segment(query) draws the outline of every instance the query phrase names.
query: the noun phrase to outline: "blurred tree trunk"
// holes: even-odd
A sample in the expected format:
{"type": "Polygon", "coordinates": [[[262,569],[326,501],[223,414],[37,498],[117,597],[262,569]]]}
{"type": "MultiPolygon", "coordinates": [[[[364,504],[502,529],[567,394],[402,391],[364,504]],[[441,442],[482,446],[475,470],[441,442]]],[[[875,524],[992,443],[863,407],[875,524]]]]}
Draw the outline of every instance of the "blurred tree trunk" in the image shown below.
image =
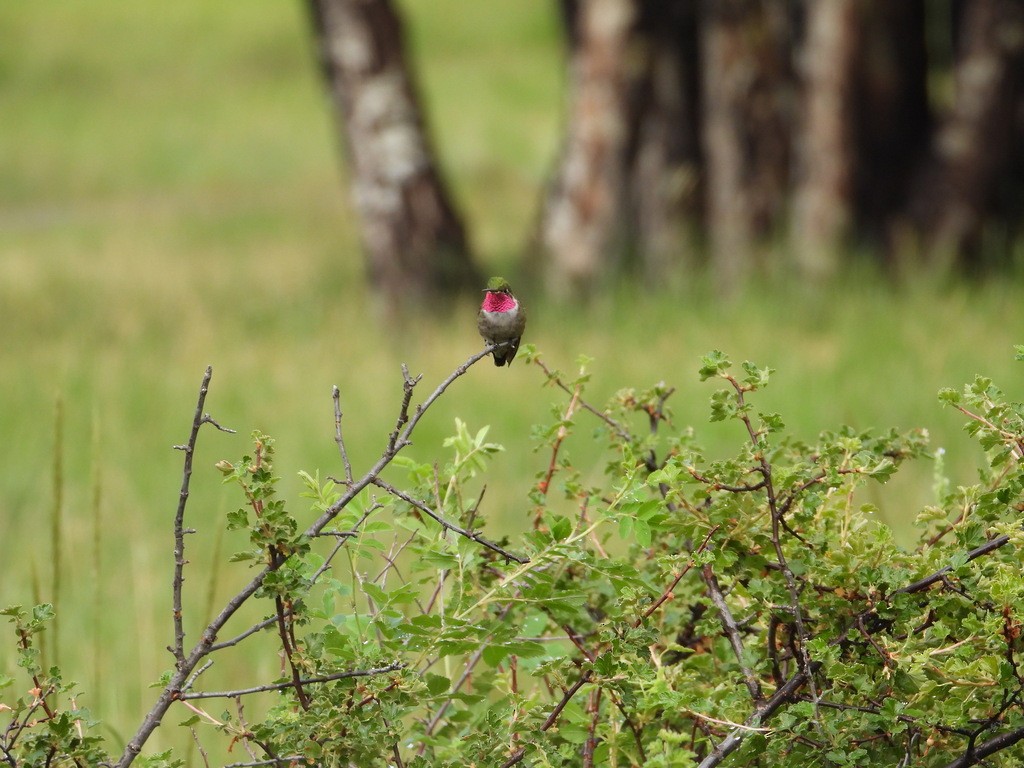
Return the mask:
{"type": "Polygon", "coordinates": [[[1015,112],[1021,102],[1021,86],[1024,75],[1024,7],[1019,0],[968,0],[964,5],[959,37],[960,53],[954,69],[955,101],[937,129],[926,163],[917,176],[908,207],[910,221],[916,231],[925,261],[945,267],[964,257],[976,241],[995,198],[1000,181],[1016,150],[1013,144],[1015,112]]]}
{"type": "Polygon", "coordinates": [[[697,3],[692,0],[645,0],[642,4],[637,26],[642,44],[640,60],[643,69],[631,98],[629,216],[628,229],[634,245],[626,252],[632,254],[648,284],[661,284],[679,265],[696,266],[697,259],[693,242],[702,210],[700,115],[700,79],[697,25],[697,3]]]}
{"type": "Polygon", "coordinates": [[[696,210],[699,147],[697,129],[696,27],[693,3],[686,0],[562,0],[569,49],[566,128],[561,153],[543,202],[537,237],[547,286],[558,294],[585,294],[629,259],[651,280],[660,280],[686,252],[686,224],[696,210]]]}
{"type": "Polygon", "coordinates": [[[878,243],[883,242],[894,213],[904,208],[913,169],[921,162],[932,128],[932,111],[929,104],[929,52],[926,42],[928,0],[871,0],[862,4],[862,24],[854,100],[857,106],[855,129],[855,223],[863,234],[878,243]]]}
{"type": "Polygon", "coordinates": [[[790,3],[767,0],[702,0],[701,61],[703,72],[703,134],[708,207],[706,221],[711,247],[712,268],[720,290],[729,293],[738,288],[756,264],[756,241],[771,233],[778,224],[788,194],[792,119],[787,107],[794,82],[790,64],[791,34],[790,3]]]}
{"type": "Polygon", "coordinates": [[[371,285],[389,309],[428,302],[433,297],[469,287],[479,287],[480,279],[472,261],[463,224],[455,211],[428,138],[417,90],[406,61],[401,21],[390,0],[308,0],[324,73],[337,114],[351,170],[352,194],[358,211],[371,285]]]}
{"type": "Polygon", "coordinates": [[[629,68],[628,46],[637,11],[635,0],[583,0],[563,4],[570,44],[567,123],[559,163],[543,203],[539,233],[548,288],[557,293],[587,291],[602,274],[622,232],[623,199],[628,120],[627,111],[629,68]]]}
{"type": "Polygon", "coordinates": [[[857,105],[855,101],[854,84],[861,44],[860,0],[812,0],[807,5],[807,38],[803,50],[804,111],[797,154],[799,171],[796,183],[792,235],[797,263],[804,276],[813,279],[828,277],[836,271],[841,248],[846,242],[853,211],[853,177],[856,160],[854,138],[857,105]]]}

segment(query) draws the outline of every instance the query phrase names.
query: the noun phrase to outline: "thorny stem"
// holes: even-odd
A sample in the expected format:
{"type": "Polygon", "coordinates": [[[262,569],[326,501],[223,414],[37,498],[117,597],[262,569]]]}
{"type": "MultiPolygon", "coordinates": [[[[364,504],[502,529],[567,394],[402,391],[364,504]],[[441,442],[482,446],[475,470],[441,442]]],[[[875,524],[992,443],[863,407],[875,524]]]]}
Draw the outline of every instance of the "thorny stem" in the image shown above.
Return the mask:
{"type": "MultiPolygon", "coordinates": [[[[270,684],[226,691],[202,692],[189,693],[181,692],[178,697],[181,700],[190,700],[216,698],[234,698],[244,695],[294,688],[294,684],[291,681],[287,682],[270,684]]],[[[385,674],[401,669],[405,665],[398,663],[394,663],[383,667],[360,670],[351,670],[315,677],[302,679],[301,684],[306,685],[317,684],[339,680],[385,674]]]]}
{"type": "MultiPolygon", "coordinates": [[[[206,627],[189,653],[177,659],[175,671],[131,739],[126,746],[115,768],[128,768],[140,753],[151,735],[160,724],[171,705],[181,694],[182,688],[192,672],[211,651],[218,634],[237,610],[256,593],[272,570],[272,565],[266,565],[233,597],[228,601],[217,616],[206,627]]],[[[426,399],[410,414],[409,410],[413,389],[420,378],[411,378],[403,365],[404,394],[396,425],[381,456],[367,472],[348,487],[345,493],[320,516],[303,534],[308,538],[316,537],[366,487],[388,466],[402,449],[410,443],[410,437],[424,414],[455,380],[465,374],[469,368],[494,351],[496,345],[490,345],[471,356],[444,379],[426,399]]],[[[201,412],[209,381],[205,378],[197,411],[201,412]]],[[[186,453],[186,467],[190,471],[194,448],[194,442],[186,453]]],[[[186,495],[179,502],[183,516],[186,495]]],[[[187,488],[187,481],[183,479],[183,487],[187,488]]],[[[212,420],[202,419],[216,425],[212,420]]]]}
{"type": "MultiPolygon", "coordinates": [[[[542,495],[547,495],[551,481],[556,470],[558,454],[563,443],[569,433],[566,423],[570,421],[580,401],[580,387],[578,384],[573,390],[570,401],[556,435],[548,468],[544,478],[539,482],[538,487],[542,495]]],[[[539,525],[539,516],[534,527],[539,525]]]]}
{"type": "Polygon", "coordinates": [[[429,516],[445,529],[478,543],[502,556],[507,560],[523,564],[530,562],[530,558],[515,554],[490,541],[474,531],[467,530],[451,522],[433,510],[427,505],[386,482],[377,476],[373,481],[373,484],[411,505],[429,516]]]}
{"type": "Polygon", "coordinates": [[[785,579],[790,598],[790,604],[799,641],[798,648],[802,668],[806,674],[808,687],[815,706],[814,720],[816,727],[821,730],[820,715],[817,704],[819,697],[811,668],[811,659],[806,646],[809,639],[799,598],[799,589],[796,578],[788,564],[782,547],[781,530],[784,524],[783,514],[779,506],[772,478],[771,466],[764,454],[760,433],[756,431],[745,409],[745,393],[748,388],[726,373],[723,377],[734,387],[740,418],[745,426],[759,465],[759,471],[764,481],[764,488],[771,516],[772,534],[771,539],[777,562],[785,579]]]}
{"type": "Polygon", "coordinates": [[[353,473],[343,436],[341,427],[342,413],[340,405],[340,389],[335,385],[332,389],[332,398],[334,406],[335,424],[335,438],[344,468],[346,485],[351,485],[353,481],[353,473]]]}
{"type": "MultiPolygon", "coordinates": [[[[602,421],[612,429],[619,438],[627,442],[632,442],[633,438],[629,431],[625,427],[605,413],[595,408],[585,401],[581,401],[581,407],[591,413],[602,421]]],[[[562,381],[560,377],[549,369],[539,357],[534,357],[533,362],[540,367],[548,379],[565,392],[571,396],[573,395],[573,391],[562,381]]]]}
{"type": "Polygon", "coordinates": [[[189,495],[194,453],[199,430],[204,423],[209,423],[224,432],[234,433],[234,431],[221,426],[208,415],[202,413],[213,372],[212,366],[207,366],[202,380],[189,438],[185,445],[175,445],[175,449],[183,451],[185,455],[179,499],[174,520],[174,537],[175,541],[174,554],[175,563],[172,584],[172,605],[174,629],[174,646],[173,651],[178,668],[185,663],[182,600],[182,590],[184,579],[184,567],[187,562],[184,556],[184,534],[194,532],[184,528],[184,515],[189,495]]]}

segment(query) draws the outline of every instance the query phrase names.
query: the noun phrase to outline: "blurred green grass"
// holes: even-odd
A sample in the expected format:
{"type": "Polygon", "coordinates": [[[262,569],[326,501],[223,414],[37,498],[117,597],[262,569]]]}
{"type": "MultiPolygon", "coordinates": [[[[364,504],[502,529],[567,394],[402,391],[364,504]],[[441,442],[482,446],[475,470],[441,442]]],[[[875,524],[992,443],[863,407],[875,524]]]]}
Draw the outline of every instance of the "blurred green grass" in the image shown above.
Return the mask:
{"type": "MultiPolygon", "coordinates": [[[[329,388],[340,386],[348,444],[357,472],[375,458],[395,417],[401,390],[400,363],[424,375],[420,397],[478,347],[471,304],[453,306],[437,320],[390,327],[377,322],[365,290],[358,240],[338,165],[331,113],[321,88],[300,3],[213,4],[192,0],[158,6],[102,0],[79,6],[45,0],[0,5],[0,145],[8,149],[0,171],[0,431],[5,449],[0,468],[0,540],[6,543],[0,603],[30,603],[35,582],[48,600],[55,400],[65,401],[64,538],[60,660],[90,693],[88,704],[125,740],[155,694],[144,686],[169,666],[171,526],[180,480],[181,455],[170,447],[186,439],[201,373],[208,363],[216,370],[206,410],[240,435],[201,434],[189,516],[199,535],[189,538],[191,637],[207,605],[207,584],[223,514],[241,501],[221,484],[211,464],[246,452],[248,431],[259,427],[277,438],[283,493],[304,516],[296,474],[301,469],[339,473],[329,388]],[[94,478],[99,482],[103,556],[99,573],[91,566],[94,478]]],[[[571,371],[580,353],[595,357],[589,398],[599,405],[618,388],[666,381],[679,388],[671,401],[676,425],[694,425],[710,451],[726,452],[743,438],[732,427],[706,424],[710,386],[695,380],[699,355],[715,347],[779,370],[759,405],[780,412],[800,438],[835,426],[929,428],[957,482],[968,483],[980,454],[960,432],[961,418],[939,409],[934,393],[984,371],[1013,392],[1020,378],[1010,346],[1020,340],[1024,291],[1014,282],[890,287],[879,275],[850,273],[847,279],[818,294],[779,280],[723,305],[697,281],[669,293],[622,286],[583,309],[529,295],[529,340],[552,366],[571,371]]],[[[557,148],[562,78],[554,4],[537,0],[493,0],[485,4],[408,0],[409,37],[428,101],[439,150],[488,269],[510,273],[535,213],[539,189],[557,148]]],[[[551,419],[552,403],[564,404],[536,370],[518,362],[506,371],[483,363],[458,382],[422,425],[412,452],[433,461],[457,416],[506,446],[488,477],[487,512],[495,531],[514,530],[523,521],[527,489],[548,458],[533,451],[529,427],[551,419]]],[[[901,530],[931,495],[931,467],[924,463],[898,475],[891,488],[872,491],[884,517],[901,530]]],[[[270,651],[218,663],[206,685],[265,682],[278,674],[270,651]]],[[[583,419],[568,452],[599,473],[591,426],[583,419]]],[[[215,589],[222,601],[246,575],[240,566],[223,565],[215,589]]],[[[181,743],[171,718],[156,742],[181,743]]],[[[0,669],[11,667],[11,643],[0,639],[0,669]]],[[[239,544],[228,535],[223,552],[239,544]]]]}

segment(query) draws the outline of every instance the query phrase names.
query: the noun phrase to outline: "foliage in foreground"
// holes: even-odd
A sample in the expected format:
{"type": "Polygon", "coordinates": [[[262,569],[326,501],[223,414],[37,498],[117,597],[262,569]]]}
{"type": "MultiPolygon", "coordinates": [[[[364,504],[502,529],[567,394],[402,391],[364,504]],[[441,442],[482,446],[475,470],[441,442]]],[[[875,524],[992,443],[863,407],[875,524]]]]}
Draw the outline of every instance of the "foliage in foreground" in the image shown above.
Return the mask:
{"type": "MultiPolygon", "coordinates": [[[[719,384],[711,399],[711,420],[736,426],[740,448],[726,460],[704,456],[692,430],[675,426],[668,403],[673,391],[662,383],[646,391],[623,390],[602,410],[585,401],[586,368],[571,378],[550,369],[530,350],[528,357],[563,396],[549,425],[534,430],[541,469],[528,496],[528,532],[512,541],[487,538],[485,476],[489,457],[503,449],[459,421],[436,463],[421,464],[400,455],[423,413],[489,349],[464,363],[418,406],[411,406],[417,380],[403,371],[406,396],[380,459],[360,478],[348,462],[335,391],[339,478],[303,474],[317,520],[304,531],[275,492],[273,439],[257,433],[249,455],[216,465],[244,500],[226,525],[248,531],[250,545],[233,559],[251,565],[252,578],[187,649],[180,615],[188,485],[199,427],[214,421],[202,411],[211,372],[205,377],[189,440],[176,531],[174,660],[158,699],[119,759],[107,759],[90,718],[56,669],[42,670],[34,641],[50,611],[9,609],[30,694],[1,706],[0,761],[12,766],[130,765],[172,706],[182,709],[201,744],[222,734],[249,757],[231,765],[556,766],[715,766],[1016,765],[1024,735],[1024,587],[1019,564],[1024,503],[1024,406],[1009,402],[987,378],[939,397],[962,413],[988,456],[977,485],[952,489],[939,482],[936,503],[918,515],[919,546],[904,550],[858,499],[863,484],[886,482],[905,460],[927,456],[925,433],[830,431],[809,445],[788,437],[781,417],[755,407],[772,371],[745,363],[737,369],[718,351],[703,358],[699,376],[719,384]],[[233,691],[203,691],[201,676],[210,657],[242,646],[255,632],[273,632],[281,647],[282,677],[274,682],[233,691]],[[572,464],[570,444],[589,435],[608,442],[608,463],[602,475],[572,464]],[[266,620],[230,637],[220,632],[240,605],[251,599],[266,603],[266,620]],[[242,703],[254,696],[273,698],[269,714],[258,723],[246,720],[242,703]]],[[[139,761],[151,766],[182,765],[165,753],[139,761]]],[[[0,676],[0,689],[21,690],[20,677],[0,676]]]]}

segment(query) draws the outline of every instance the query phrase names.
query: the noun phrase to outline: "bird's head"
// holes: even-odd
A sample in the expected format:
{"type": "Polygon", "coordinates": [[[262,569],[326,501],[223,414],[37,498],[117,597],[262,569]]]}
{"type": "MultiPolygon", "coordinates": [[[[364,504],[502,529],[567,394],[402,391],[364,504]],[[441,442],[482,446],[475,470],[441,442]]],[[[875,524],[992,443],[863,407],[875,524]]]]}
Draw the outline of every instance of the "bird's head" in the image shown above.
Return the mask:
{"type": "Polygon", "coordinates": [[[506,279],[502,277],[494,276],[488,281],[487,286],[484,290],[489,293],[511,293],[511,289],[510,285],[506,279]]]}

